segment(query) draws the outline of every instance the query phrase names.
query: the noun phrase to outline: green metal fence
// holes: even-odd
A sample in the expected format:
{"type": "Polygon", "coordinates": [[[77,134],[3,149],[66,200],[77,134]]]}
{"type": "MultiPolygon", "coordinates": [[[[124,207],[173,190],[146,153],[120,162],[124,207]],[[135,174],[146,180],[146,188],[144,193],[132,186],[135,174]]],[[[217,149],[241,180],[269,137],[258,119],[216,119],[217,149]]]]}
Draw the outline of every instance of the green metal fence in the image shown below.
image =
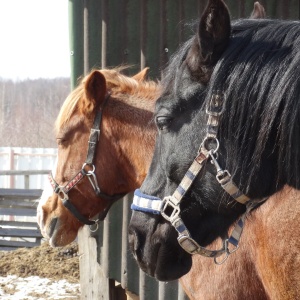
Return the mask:
{"type": "MultiPolygon", "coordinates": [[[[206,4],[206,0],[69,0],[70,45],[72,78],[72,88],[76,85],[77,79],[94,67],[116,66],[122,64],[128,64],[136,66],[132,69],[133,73],[146,66],[150,67],[150,77],[155,78],[160,76],[160,71],[168,60],[170,56],[178,47],[183,42],[192,34],[191,28],[186,24],[198,19],[206,4]]],[[[294,19],[299,19],[299,0],[261,0],[269,18],[294,19]]],[[[255,1],[251,0],[227,0],[226,2],[230,9],[233,18],[246,17],[250,15],[255,1]]]]}

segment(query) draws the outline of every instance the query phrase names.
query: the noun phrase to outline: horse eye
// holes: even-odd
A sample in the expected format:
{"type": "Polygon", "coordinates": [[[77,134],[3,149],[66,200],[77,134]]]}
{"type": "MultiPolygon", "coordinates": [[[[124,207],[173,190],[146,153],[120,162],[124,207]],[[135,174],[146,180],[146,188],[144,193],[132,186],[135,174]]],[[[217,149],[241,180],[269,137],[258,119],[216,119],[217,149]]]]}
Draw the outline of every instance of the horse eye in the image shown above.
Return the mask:
{"type": "Polygon", "coordinates": [[[58,145],[63,145],[66,141],[66,139],[62,138],[56,138],[56,140],[58,145]]]}
{"type": "Polygon", "coordinates": [[[156,118],[156,124],[159,130],[166,130],[170,124],[172,120],[172,118],[164,116],[159,116],[157,117],[156,118]]]}

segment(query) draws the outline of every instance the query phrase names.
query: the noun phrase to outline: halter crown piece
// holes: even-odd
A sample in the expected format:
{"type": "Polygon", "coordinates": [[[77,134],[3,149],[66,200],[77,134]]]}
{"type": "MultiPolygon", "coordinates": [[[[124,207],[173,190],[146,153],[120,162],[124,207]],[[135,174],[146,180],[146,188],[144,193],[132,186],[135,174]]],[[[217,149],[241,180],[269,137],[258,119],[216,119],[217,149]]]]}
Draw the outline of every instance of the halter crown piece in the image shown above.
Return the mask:
{"type": "Polygon", "coordinates": [[[181,211],[180,204],[183,198],[209,159],[213,163],[216,168],[217,172],[216,178],[224,190],[239,203],[246,204],[249,202],[250,198],[243,194],[233,182],[231,175],[228,171],[221,168],[217,160],[217,155],[219,147],[219,143],[217,136],[220,118],[224,110],[224,97],[223,93],[218,93],[213,95],[206,108],[206,113],[208,116],[206,135],[199,148],[197,155],[173,195],[165,197],[162,201],[160,198],[144,194],[140,190],[136,190],[134,194],[133,204],[131,206],[131,210],[141,211],[155,214],[159,214],[173,225],[179,235],[177,239],[181,247],[187,252],[191,254],[199,254],[208,257],[213,257],[216,264],[221,264],[227,259],[229,255],[237,250],[239,241],[243,230],[245,218],[252,206],[247,206],[247,210],[237,222],[232,232],[230,237],[223,240],[223,248],[219,250],[210,250],[201,246],[193,239],[180,216],[181,211]],[[226,256],[219,262],[216,258],[222,255],[226,256]],[[228,249],[229,243],[234,246],[233,250],[228,249]]]}
{"type": "Polygon", "coordinates": [[[102,117],[102,113],[105,106],[111,94],[108,94],[105,99],[103,104],[96,113],[94,120],[93,125],[91,129],[88,144],[87,158],[80,171],[64,186],[59,185],[55,180],[51,171],[48,177],[53,189],[54,193],[56,193],[62,201],[63,205],[82,223],[89,226],[96,225],[96,230],[97,230],[99,222],[104,219],[108,211],[109,207],[101,214],[97,220],[90,220],[81,214],[77,209],[70,201],[68,193],[72,189],[86,176],[88,177],[89,181],[93,188],[97,196],[105,199],[114,201],[126,195],[122,194],[109,195],[104,193],[100,190],[95,172],[95,167],[94,162],[96,150],[98,143],[100,139],[100,132],[102,117]]]}

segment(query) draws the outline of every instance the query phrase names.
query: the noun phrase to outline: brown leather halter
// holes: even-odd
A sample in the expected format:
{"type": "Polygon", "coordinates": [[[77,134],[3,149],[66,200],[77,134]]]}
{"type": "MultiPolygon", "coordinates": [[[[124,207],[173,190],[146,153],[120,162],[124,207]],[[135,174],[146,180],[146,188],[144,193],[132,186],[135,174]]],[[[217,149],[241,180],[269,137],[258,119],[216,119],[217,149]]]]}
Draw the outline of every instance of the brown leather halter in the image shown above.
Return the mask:
{"type": "Polygon", "coordinates": [[[62,186],[57,183],[51,171],[48,177],[53,190],[55,194],[56,193],[62,201],[63,205],[82,223],[86,225],[93,225],[97,224],[104,219],[108,211],[113,203],[117,200],[121,198],[126,195],[125,193],[119,194],[109,195],[105,193],[101,192],[98,183],[95,172],[95,167],[94,163],[95,155],[98,143],[100,139],[101,126],[102,116],[103,110],[107,102],[110,97],[109,93],[105,98],[103,105],[99,109],[96,113],[94,120],[93,125],[91,129],[88,144],[88,149],[87,156],[86,160],[81,169],[66,185],[62,186]],[[108,206],[99,216],[98,220],[90,220],[81,214],[78,210],[70,201],[68,193],[86,176],[87,176],[96,194],[100,198],[113,201],[108,206]]]}

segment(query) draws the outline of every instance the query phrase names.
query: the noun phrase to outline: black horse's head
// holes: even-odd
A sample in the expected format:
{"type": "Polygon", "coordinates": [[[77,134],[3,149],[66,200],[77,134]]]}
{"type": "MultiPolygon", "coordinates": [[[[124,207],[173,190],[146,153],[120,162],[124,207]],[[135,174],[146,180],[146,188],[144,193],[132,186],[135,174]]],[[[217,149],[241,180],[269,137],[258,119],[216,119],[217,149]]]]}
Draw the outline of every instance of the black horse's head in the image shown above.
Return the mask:
{"type": "MultiPolygon", "coordinates": [[[[215,157],[222,168],[228,170],[235,185],[251,199],[262,199],[276,192],[285,184],[300,188],[300,160],[299,156],[300,130],[300,116],[298,98],[300,91],[299,81],[300,45],[300,24],[296,22],[264,20],[239,20],[231,24],[228,9],[222,0],[210,0],[199,22],[198,33],[175,54],[164,74],[163,83],[164,90],[156,105],[155,118],[159,133],[157,139],[153,160],[148,174],[138,194],[145,195],[154,202],[173,194],[190,167],[208,133],[208,121],[207,106],[214,97],[221,97],[223,102],[223,111],[217,119],[217,145],[211,146],[217,148],[215,157]]],[[[180,202],[180,216],[195,241],[202,246],[207,246],[219,237],[226,238],[228,229],[245,210],[245,205],[239,203],[226,193],[216,178],[217,170],[208,154],[201,170],[180,202]]],[[[129,239],[132,251],[140,266],[144,271],[160,280],[175,280],[188,272],[192,264],[191,255],[184,251],[177,242],[178,233],[171,224],[159,214],[151,214],[150,202],[142,205],[134,211],[129,228],[129,239]]]]}

